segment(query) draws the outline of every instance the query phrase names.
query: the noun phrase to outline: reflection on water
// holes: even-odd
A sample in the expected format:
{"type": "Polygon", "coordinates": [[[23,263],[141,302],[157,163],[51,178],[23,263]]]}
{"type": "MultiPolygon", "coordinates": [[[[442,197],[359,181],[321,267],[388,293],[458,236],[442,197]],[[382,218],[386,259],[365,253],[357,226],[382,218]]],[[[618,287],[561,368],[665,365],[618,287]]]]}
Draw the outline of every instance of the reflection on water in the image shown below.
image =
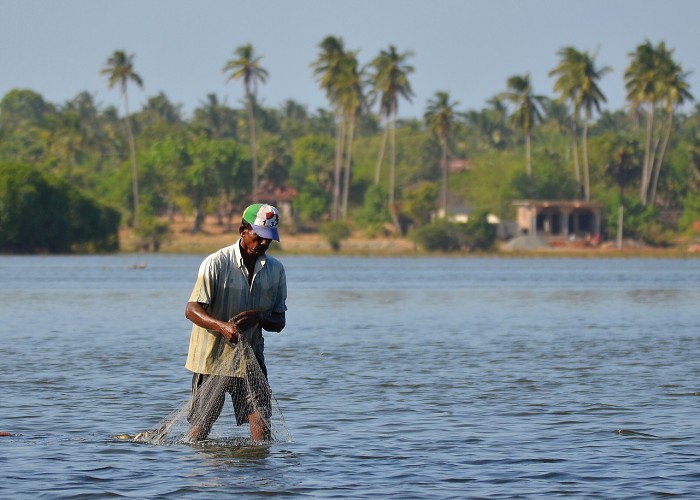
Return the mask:
{"type": "Polygon", "coordinates": [[[626,291],[634,302],[642,304],[663,305],[675,305],[679,300],[683,300],[683,294],[677,290],[669,289],[650,289],[646,290],[630,290],[626,291]]]}
{"type": "Polygon", "coordinates": [[[236,494],[360,498],[547,497],[553,495],[609,497],[693,496],[697,488],[698,402],[700,363],[700,260],[509,259],[388,259],[284,257],[289,281],[288,325],[283,333],[265,335],[270,381],[295,442],[253,446],[245,439],[219,440],[197,445],[172,444],[161,446],[113,441],[110,435],[152,428],[189,397],[190,378],[184,367],[190,328],[182,313],[202,256],[115,256],[107,257],[0,257],[2,313],[0,324],[0,368],[3,374],[3,407],[0,430],[21,434],[2,438],[0,498],[63,498],[109,494],[139,497],[214,498],[236,494]],[[145,269],[129,269],[133,261],[148,261],[145,269]]]}

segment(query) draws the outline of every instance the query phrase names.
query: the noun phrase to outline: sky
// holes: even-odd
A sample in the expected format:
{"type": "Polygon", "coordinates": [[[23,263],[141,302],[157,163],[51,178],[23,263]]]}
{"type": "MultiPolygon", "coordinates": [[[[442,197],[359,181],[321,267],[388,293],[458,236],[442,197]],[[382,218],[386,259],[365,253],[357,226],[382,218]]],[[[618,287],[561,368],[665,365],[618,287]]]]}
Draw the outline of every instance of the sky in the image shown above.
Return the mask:
{"type": "Polygon", "coordinates": [[[629,53],[648,39],[655,45],[664,40],[688,76],[692,93],[700,100],[700,0],[198,0],[0,0],[0,98],[13,89],[30,89],[42,95],[46,101],[61,105],[87,90],[101,107],[122,105],[118,89],[109,89],[101,70],[115,49],[134,55],[134,69],[144,80],[144,87],[129,86],[130,110],[138,110],[148,99],[162,92],[188,116],[212,93],[232,107],[240,107],[244,92],[240,81],[227,82],[222,69],[237,47],[250,43],[262,58],[261,64],[269,73],[268,82],[258,88],[258,98],[265,106],[278,107],[290,98],[306,106],[310,113],[329,106],[309,67],[319,53],[318,44],[329,34],[343,39],[346,50],[359,50],[358,59],[364,65],[392,44],[401,52],[412,51],[415,55],[408,60],[416,70],[409,78],[414,92],[413,102],[399,101],[400,118],[422,118],[427,104],[437,91],[448,91],[460,111],[488,108],[488,100],[504,90],[510,76],[529,74],[535,93],[555,98],[550,71],[558,64],[557,52],[567,45],[596,54],[596,64],[613,68],[599,83],[607,99],[606,109],[619,110],[625,106],[624,72],[629,63],[629,53]]]}

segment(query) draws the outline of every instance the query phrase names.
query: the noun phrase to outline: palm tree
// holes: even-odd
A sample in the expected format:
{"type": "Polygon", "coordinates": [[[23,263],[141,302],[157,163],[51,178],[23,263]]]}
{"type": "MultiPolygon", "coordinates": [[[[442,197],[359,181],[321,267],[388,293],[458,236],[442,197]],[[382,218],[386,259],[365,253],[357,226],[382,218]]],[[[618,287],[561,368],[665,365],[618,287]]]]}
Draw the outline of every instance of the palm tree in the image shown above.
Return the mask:
{"type": "Polygon", "coordinates": [[[100,72],[100,74],[108,75],[108,84],[110,89],[118,85],[124,100],[125,114],[125,121],[128,141],[132,175],[133,217],[133,226],[138,228],[139,222],[139,195],[137,169],[136,161],[135,146],[131,125],[129,111],[127,86],[128,82],[132,81],[142,88],[143,84],[142,78],[134,71],[133,62],[134,55],[128,55],[123,51],[116,51],[108,59],[106,65],[100,72]]]}
{"type": "MultiPolygon", "coordinates": [[[[634,109],[643,109],[646,121],[646,135],[640,187],[640,198],[643,205],[647,204],[653,165],[653,156],[652,147],[654,131],[654,123],[656,108],[661,99],[661,93],[659,84],[661,67],[657,51],[648,39],[636,48],[635,52],[630,53],[631,62],[624,74],[627,97],[634,109]]],[[[665,45],[663,41],[661,46],[665,52],[665,45]]]]}
{"type": "Polygon", "coordinates": [[[311,63],[313,74],[319,83],[320,87],[324,90],[329,101],[335,109],[336,119],[336,144],[334,174],[332,220],[337,220],[339,211],[340,189],[340,181],[343,147],[345,132],[345,122],[339,98],[339,90],[344,70],[344,62],[346,55],[342,38],[332,36],[328,36],[319,43],[320,52],[317,59],[311,63]]]}
{"type": "Polygon", "coordinates": [[[410,57],[414,56],[413,52],[409,51],[399,54],[394,45],[390,45],[388,51],[384,50],[369,64],[373,71],[370,77],[372,88],[371,93],[373,97],[379,96],[380,102],[380,113],[384,119],[385,126],[383,139],[375,172],[375,184],[379,183],[380,173],[389,129],[392,130],[392,162],[394,162],[396,117],[398,110],[398,99],[403,96],[409,103],[414,94],[407,76],[414,72],[414,68],[404,62],[410,57]]]}
{"type": "Polygon", "coordinates": [[[597,82],[612,69],[607,66],[599,69],[595,68],[595,59],[596,55],[590,56],[588,51],[581,52],[573,47],[569,46],[561,49],[558,53],[561,59],[557,67],[548,74],[552,76],[558,75],[553,88],[560,93],[560,101],[570,101],[572,108],[572,128],[574,161],[577,181],[580,185],[580,172],[578,160],[577,141],[577,125],[582,109],[584,113],[582,145],[583,151],[584,175],[584,196],[586,200],[590,200],[590,189],[588,151],[588,143],[587,139],[589,123],[594,109],[600,113],[600,102],[606,102],[606,98],[600,89],[597,82]]]}
{"type": "Polygon", "coordinates": [[[258,82],[265,83],[269,73],[259,65],[262,58],[255,55],[254,49],[251,44],[246,44],[237,48],[234,52],[235,58],[228,61],[223,68],[223,72],[231,72],[226,82],[233,80],[242,80],[244,85],[250,133],[253,174],[252,189],[252,198],[258,197],[258,168],[254,110],[254,96],[257,91],[257,86],[258,82]],[[253,88],[251,92],[251,85],[253,88]]]}
{"type": "Polygon", "coordinates": [[[384,132],[375,172],[375,184],[379,184],[384,154],[388,135],[391,129],[390,181],[389,196],[389,206],[394,224],[398,227],[398,220],[395,209],[395,174],[396,152],[396,118],[398,110],[398,101],[400,96],[411,102],[412,95],[414,95],[407,75],[414,72],[414,68],[406,63],[406,60],[414,55],[413,51],[409,51],[399,54],[394,45],[390,45],[388,51],[383,50],[370,64],[372,71],[370,79],[372,83],[371,95],[380,97],[380,113],[384,119],[384,132]]]}
{"type": "Polygon", "coordinates": [[[680,65],[672,59],[672,51],[666,51],[664,43],[659,45],[658,55],[662,68],[660,72],[660,80],[661,104],[666,114],[667,121],[661,149],[655,163],[653,170],[653,177],[651,186],[650,201],[652,205],[655,203],[659,175],[668,145],[673,126],[673,119],[676,109],[688,100],[693,100],[693,97],[689,90],[689,85],[687,81],[688,73],[684,73],[680,65]]]}
{"type": "Polygon", "coordinates": [[[459,103],[458,101],[450,102],[450,96],[448,92],[442,91],[438,91],[432,100],[429,100],[424,117],[430,131],[438,136],[441,147],[441,157],[440,161],[442,176],[440,200],[440,204],[443,217],[447,217],[447,157],[448,141],[451,129],[457,118],[457,112],[454,110],[459,103]]]}
{"type": "Polygon", "coordinates": [[[359,68],[356,52],[348,51],[342,61],[342,68],[343,70],[339,79],[337,89],[338,101],[343,113],[344,120],[347,125],[346,160],[344,174],[342,199],[341,204],[341,215],[344,220],[347,216],[347,210],[348,204],[353,140],[356,121],[364,100],[362,89],[362,72],[359,68]]]}
{"type": "Polygon", "coordinates": [[[507,82],[508,90],[503,95],[504,98],[512,102],[516,105],[516,110],[511,118],[512,122],[524,132],[526,141],[526,170],[528,178],[532,179],[531,154],[531,136],[536,123],[542,121],[542,116],[541,109],[546,99],[545,96],[535,95],[531,86],[529,74],[522,76],[514,76],[509,78],[507,82]]]}

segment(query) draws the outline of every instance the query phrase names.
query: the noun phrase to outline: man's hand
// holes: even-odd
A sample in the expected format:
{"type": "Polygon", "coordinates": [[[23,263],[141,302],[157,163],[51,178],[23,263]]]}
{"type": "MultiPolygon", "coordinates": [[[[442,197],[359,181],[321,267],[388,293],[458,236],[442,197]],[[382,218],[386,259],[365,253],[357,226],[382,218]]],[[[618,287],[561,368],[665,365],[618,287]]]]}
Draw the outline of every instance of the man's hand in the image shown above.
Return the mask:
{"type": "Polygon", "coordinates": [[[242,331],[247,329],[262,322],[263,317],[263,313],[259,311],[253,310],[248,310],[240,313],[232,318],[231,321],[238,329],[242,331]]]}
{"type": "Polygon", "coordinates": [[[241,336],[241,332],[237,325],[233,322],[227,322],[220,332],[226,339],[228,341],[233,344],[237,344],[241,336]]]}
{"type": "Polygon", "coordinates": [[[241,337],[241,328],[231,319],[229,322],[221,321],[211,316],[201,304],[196,302],[188,302],[185,313],[185,316],[191,321],[197,325],[208,330],[219,332],[226,340],[234,344],[238,342],[241,337]]]}

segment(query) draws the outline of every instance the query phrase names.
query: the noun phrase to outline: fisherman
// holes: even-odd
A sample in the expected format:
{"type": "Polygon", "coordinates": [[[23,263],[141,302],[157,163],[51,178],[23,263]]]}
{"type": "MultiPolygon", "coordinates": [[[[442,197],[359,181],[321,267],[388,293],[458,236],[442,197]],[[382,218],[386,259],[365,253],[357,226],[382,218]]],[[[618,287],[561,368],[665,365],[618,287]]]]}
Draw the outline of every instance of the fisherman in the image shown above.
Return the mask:
{"type": "Polygon", "coordinates": [[[268,440],[270,436],[271,396],[268,387],[252,397],[246,393],[246,383],[234,363],[222,367],[220,360],[235,353],[238,343],[245,342],[249,344],[266,380],[267,372],[264,356],[264,342],[262,331],[280,332],[286,325],[285,317],[287,292],[285,270],[281,262],[266,253],[272,241],[278,241],[279,210],[273,206],[256,202],[245,209],[239,229],[240,238],[232,245],[221,249],[206,258],[200,266],[196,282],[186,307],[185,316],[193,323],[186,367],[192,374],[192,399],[188,420],[190,424],[190,437],[197,441],[206,439],[222,410],[227,392],[231,396],[237,425],[249,422],[251,438],[256,441],[268,440]],[[203,396],[203,386],[211,377],[216,377],[214,393],[203,396]],[[251,400],[263,400],[259,407],[251,404],[251,400]]]}

